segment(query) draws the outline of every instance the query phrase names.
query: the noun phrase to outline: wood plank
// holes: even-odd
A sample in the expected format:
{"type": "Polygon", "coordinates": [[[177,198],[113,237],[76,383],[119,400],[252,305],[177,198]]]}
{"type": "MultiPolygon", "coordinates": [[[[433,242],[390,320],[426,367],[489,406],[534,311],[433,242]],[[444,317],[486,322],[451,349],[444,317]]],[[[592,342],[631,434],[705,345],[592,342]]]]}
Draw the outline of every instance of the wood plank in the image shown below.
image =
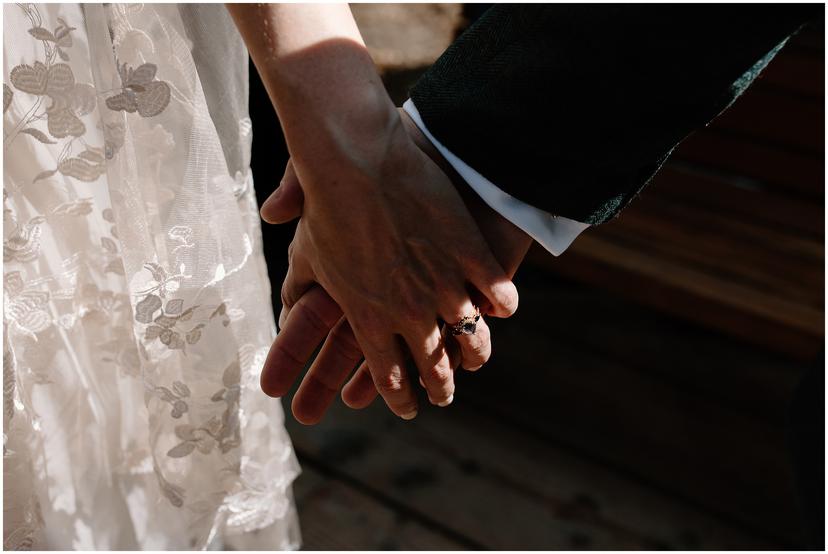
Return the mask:
{"type": "MultiPolygon", "coordinates": [[[[767,144],[792,150],[819,158],[824,156],[824,97],[812,99],[789,95],[784,92],[761,87],[751,87],[726,110],[711,123],[711,127],[726,130],[767,144]]],[[[823,82],[822,75],[813,76],[823,82]]]]}
{"type": "Polygon", "coordinates": [[[302,466],[302,473],[293,486],[302,534],[302,546],[304,550],[457,550],[465,549],[468,545],[452,540],[386,505],[367,494],[332,477],[325,475],[305,462],[302,466]]]}
{"type": "MultiPolygon", "coordinates": [[[[571,334],[591,334],[591,311],[579,319],[563,319],[577,331],[557,335],[555,326],[545,324],[543,317],[558,316],[558,304],[554,295],[547,300],[539,293],[530,294],[522,282],[524,305],[511,320],[492,321],[495,355],[483,374],[460,376],[456,398],[471,398],[476,393],[479,408],[489,410],[505,423],[525,425],[547,439],[637,475],[639,479],[698,503],[713,513],[727,514],[760,533],[764,528],[782,540],[794,540],[797,532],[784,430],[785,410],[798,375],[794,364],[792,373],[774,381],[786,392],[774,398],[767,410],[776,414],[773,422],[753,416],[727,397],[754,394],[750,378],[739,384],[737,372],[751,373],[750,355],[741,360],[733,349],[727,363],[732,364],[730,386],[700,366],[699,375],[687,374],[677,378],[676,373],[708,362],[703,356],[691,354],[695,336],[689,336],[685,349],[657,358],[654,352],[650,364],[615,361],[599,350],[590,350],[587,344],[599,342],[602,337],[573,342],[571,334]],[[702,386],[678,386],[677,379],[696,382],[709,378],[713,381],[702,386]],[[704,388],[719,386],[718,396],[699,392],[704,388]],[[683,364],[675,360],[682,353],[691,357],[683,364]],[[651,363],[660,363],[663,367],[654,372],[651,363]]],[[[629,339],[628,320],[620,318],[614,322],[620,349],[629,339]]],[[[662,334],[654,330],[646,339],[658,344],[662,334]]],[[[648,357],[645,346],[638,350],[648,357]]]]}
{"type": "Polygon", "coordinates": [[[379,402],[363,412],[353,412],[339,404],[322,424],[311,428],[294,425],[289,430],[299,453],[338,468],[367,487],[384,493],[480,542],[485,549],[557,549],[562,548],[619,549],[767,547],[771,545],[639,485],[621,480],[612,473],[505,425],[487,413],[466,408],[461,401],[447,411],[427,406],[413,422],[407,424],[395,417],[379,402]]]}
{"type": "Polygon", "coordinates": [[[635,245],[629,246],[607,239],[598,232],[584,233],[570,249],[573,253],[592,258],[637,275],[644,280],[639,284],[658,281],[690,295],[692,299],[705,298],[737,311],[752,315],[758,320],[766,320],[776,322],[815,338],[822,337],[824,330],[823,315],[820,310],[789,301],[772,294],[747,288],[736,283],[718,278],[698,269],[667,261],[643,251],[635,245]]]}
{"type": "MultiPolygon", "coordinates": [[[[623,373],[598,385],[597,380],[614,374],[595,374],[587,364],[570,367],[558,363],[550,372],[561,375],[569,371],[583,372],[593,381],[579,387],[559,381],[551,396],[522,395],[527,386],[538,390],[543,384],[521,379],[517,385],[502,380],[481,395],[474,386],[464,390],[469,402],[482,409],[487,409],[505,423],[533,428],[539,437],[612,468],[620,475],[637,479],[671,497],[753,533],[784,544],[796,544],[799,534],[795,505],[790,487],[791,477],[784,452],[783,432],[780,428],[753,435],[739,444],[750,446],[740,451],[733,447],[717,450],[706,438],[711,432],[734,437],[742,436],[742,423],[726,420],[716,421],[705,417],[704,407],[694,410],[695,399],[677,390],[665,398],[653,393],[645,395],[629,394],[636,386],[625,381],[623,373]],[[494,401],[493,390],[518,396],[494,401]],[[665,443],[664,438],[669,435],[683,441],[683,445],[665,443]],[[775,463],[768,463],[769,448],[777,452],[775,463]],[[762,470],[753,471],[758,458],[762,470]],[[729,466],[726,470],[716,466],[724,462],[729,466]],[[605,391],[604,395],[594,395],[597,390],[605,391]],[[750,477],[743,474],[746,468],[750,470],[750,477]],[[698,417],[703,423],[691,424],[698,417]],[[642,399],[650,405],[637,404],[642,399]],[[696,433],[706,427],[707,433],[696,433]],[[616,395],[614,401],[606,395],[616,395]]],[[[513,368],[514,373],[528,367],[525,362],[513,368]]]]}
{"type": "Polygon", "coordinates": [[[825,36],[824,21],[821,17],[809,23],[796,34],[791,39],[785,49],[793,51],[800,55],[809,56],[821,59],[825,59],[825,36]]]}
{"type": "Polygon", "coordinates": [[[781,299],[773,295],[752,291],[693,269],[665,261],[650,255],[639,247],[619,245],[600,237],[600,230],[593,230],[580,236],[567,252],[565,263],[550,261],[545,252],[530,253],[533,261],[563,275],[626,295],[647,305],[691,320],[788,354],[798,359],[810,360],[821,350],[824,339],[824,316],[820,311],[781,299]]]}
{"type": "MultiPolygon", "coordinates": [[[[720,251],[727,253],[727,247],[739,248],[743,243],[756,246],[756,252],[742,254],[745,260],[758,261],[753,258],[765,256],[775,261],[810,267],[823,265],[824,251],[822,239],[802,235],[777,226],[768,225],[749,217],[736,217],[724,209],[696,209],[681,199],[677,201],[654,190],[652,194],[643,194],[614,220],[598,228],[613,233],[631,225],[633,220],[652,219],[657,226],[659,220],[665,228],[671,226],[698,233],[700,238],[691,245],[714,254],[720,251]],[[711,244],[703,239],[715,239],[724,244],[711,244]]],[[[652,239],[670,243],[670,239],[654,235],[652,239]]],[[[800,278],[810,283],[813,276],[805,275],[800,278]]],[[[818,217],[809,224],[814,225],[823,218],[818,217]]],[[[804,211],[803,216],[809,215],[804,211]]]]}
{"type": "MultiPolygon", "coordinates": [[[[679,162],[668,162],[647,187],[641,198],[654,194],[683,204],[690,210],[714,211],[725,214],[732,219],[757,223],[800,236],[814,238],[824,242],[824,203],[806,201],[744,183],[740,178],[729,178],[699,170],[693,166],[683,165],[679,162]]],[[[635,203],[629,209],[635,209],[635,203]]]]}
{"type": "Polygon", "coordinates": [[[785,419],[787,403],[795,386],[806,367],[791,360],[706,328],[656,312],[611,292],[572,281],[534,267],[528,267],[519,271],[517,283],[522,299],[520,309],[514,320],[491,322],[497,329],[497,350],[520,347],[516,341],[522,325],[541,326],[545,334],[575,349],[596,354],[617,363],[650,374],[693,397],[702,396],[744,412],[757,419],[777,424],[785,419]],[[545,315],[554,310],[554,319],[545,315]]]}
{"type": "Polygon", "coordinates": [[[577,262],[560,266],[556,270],[560,275],[622,295],[643,305],[726,334],[798,361],[810,362],[823,351],[824,339],[806,335],[780,322],[767,319],[758,319],[752,314],[722,308],[722,304],[713,299],[676,294],[676,288],[669,284],[651,280],[643,287],[640,276],[630,273],[614,271],[612,265],[590,258],[580,258],[577,262]],[[607,275],[612,275],[612,279],[607,279],[607,275]]]}
{"type": "Polygon", "coordinates": [[[824,204],[825,193],[824,172],[824,157],[817,158],[794,152],[785,151],[765,145],[747,142],[742,139],[717,132],[711,127],[690,135],[676,150],[673,157],[678,160],[689,162],[703,168],[710,168],[725,172],[769,189],[811,200],[818,204],[824,204]]]}
{"type": "MultiPolygon", "coordinates": [[[[824,266],[823,245],[821,241],[802,239],[774,231],[768,227],[734,220],[727,216],[705,211],[691,211],[685,206],[654,195],[649,195],[621,215],[617,220],[593,230],[601,239],[646,253],[654,258],[703,272],[708,276],[759,294],[766,295],[811,308],[815,315],[810,324],[819,327],[824,303],[824,266]]],[[[651,278],[661,278],[660,274],[653,274],[651,278]]],[[[812,332],[821,333],[820,329],[812,328],[812,332]]]]}
{"type": "Polygon", "coordinates": [[[824,56],[817,57],[815,56],[803,55],[790,45],[784,48],[762,73],[753,85],[759,87],[769,87],[790,92],[808,98],[819,99],[824,98],[824,56]]]}

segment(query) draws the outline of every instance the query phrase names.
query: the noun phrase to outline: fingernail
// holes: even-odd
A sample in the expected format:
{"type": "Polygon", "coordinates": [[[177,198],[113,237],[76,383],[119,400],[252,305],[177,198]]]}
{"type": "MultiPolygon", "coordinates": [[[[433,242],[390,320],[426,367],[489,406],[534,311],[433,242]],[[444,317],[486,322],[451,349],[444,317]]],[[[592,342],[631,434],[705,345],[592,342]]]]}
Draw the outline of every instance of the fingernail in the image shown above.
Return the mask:
{"type": "Polygon", "coordinates": [[[472,367],[466,368],[467,371],[475,371],[479,370],[482,366],[482,364],[474,367],[472,367]]]}
{"type": "Polygon", "coordinates": [[[422,378],[423,377],[419,377],[419,382],[423,388],[426,388],[426,386],[422,378]]]}
{"type": "Polygon", "coordinates": [[[414,419],[417,415],[418,412],[415,409],[414,411],[401,415],[400,417],[405,420],[410,420],[414,419]]]}
{"type": "Polygon", "coordinates": [[[449,405],[453,402],[454,396],[452,393],[446,400],[442,402],[437,404],[440,407],[445,407],[449,405]]]}

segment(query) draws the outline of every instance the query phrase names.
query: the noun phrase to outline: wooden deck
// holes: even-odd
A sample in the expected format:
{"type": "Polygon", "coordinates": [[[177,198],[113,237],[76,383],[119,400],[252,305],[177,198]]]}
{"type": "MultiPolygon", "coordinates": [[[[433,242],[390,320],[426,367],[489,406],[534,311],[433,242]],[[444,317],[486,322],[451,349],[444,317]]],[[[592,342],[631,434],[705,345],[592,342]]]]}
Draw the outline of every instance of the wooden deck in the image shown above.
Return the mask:
{"type": "Polygon", "coordinates": [[[519,282],[523,306],[514,319],[494,323],[495,356],[480,373],[459,375],[456,402],[447,410],[429,406],[410,424],[391,416],[380,402],[359,413],[338,405],[320,426],[305,427],[291,420],[287,424],[306,474],[297,481],[296,493],[307,549],[607,549],[705,549],[784,548],[796,544],[797,528],[783,429],[785,403],[802,368],[794,363],[703,328],[668,317],[584,285],[538,273],[519,282]],[[549,313],[557,314],[555,321],[542,322],[549,313]]]}
{"type": "MultiPolygon", "coordinates": [[[[338,403],[319,426],[304,427],[288,416],[288,426],[304,471],[294,486],[306,549],[788,549],[802,544],[785,435],[786,409],[797,381],[823,348],[824,256],[824,33],[811,29],[785,48],[754,88],[715,124],[687,140],[657,179],[618,220],[583,235],[561,259],[535,249],[517,277],[522,307],[511,320],[492,322],[495,357],[478,374],[459,374],[456,401],[448,408],[425,407],[412,423],[390,416],[380,401],[364,411],[351,411],[338,403]]],[[[415,18],[396,5],[361,5],[355,9],[371,48],[385,48],[380,55],[392,95],[399,100],[422,67],[393,51],[393,38],[427,36],[429,17],[460,17],[457,7],[411,5],[415,18]],[[406,32],[371,31],[382,19],[381,9],[406,32]]],[[[254,76],[250,102],[256,131],[253,164],[258,184],[271,180],[273,151],[281,139],[266,121],[272,117],[266,96],[254,76]]],[[[264,228],[271,281],[281,283],[291,227],[264,228]]],[[[432,26],[440,44],[450,39],[451,26],[432,26]]]]}

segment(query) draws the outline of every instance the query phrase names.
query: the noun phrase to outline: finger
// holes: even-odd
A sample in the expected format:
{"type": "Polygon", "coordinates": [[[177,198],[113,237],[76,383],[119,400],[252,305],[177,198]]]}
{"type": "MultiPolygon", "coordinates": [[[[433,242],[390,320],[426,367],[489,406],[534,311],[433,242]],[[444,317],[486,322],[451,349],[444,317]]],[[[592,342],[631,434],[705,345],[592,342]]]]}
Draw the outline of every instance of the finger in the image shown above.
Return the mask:
{"type": "MultiPolygon", "coordinates": [[[[443,325],[441,332],[441,336],[443,337],[444,345],[449,358],[450,367],[453,372],[462,364],[460,347],[456,342],[453,335],[449,334],[447,329],[447,325],[443,325]]],[[[425,389],[425,384],[421,377],[419,379],[419,384],[425,389]]],[[[356,374],[352,380],[352,381],[356,378],[356,374]]]]}
{"type": "Polygon", "coordinates": [[[454,393],[454,383],[453,374],[440,331],[435,322],[426,336],[407,336],[407,344],[417,367],[424,386],[427,390],[430,402],[441,407],[448,406],[453,401],[454,393]]]}
{"type": "Polygon", "coordinates": [[[517,310],[519,298],[517,290],[513,283],[500,271],[500,276],[478,272],[472,272],[468,277],[471,284],[476,288],[479,295],[473,294],[475,301],[483,314],[506,318],[514,314],[517,310]]]}
{"type": "Polygon", "coordinates": [[[269,396],[280,397],[285,395],[319,344],[326,336],[342,315],[341,309],[327,294],[321,287],[315,286],[300,298],[291,311],[282,330],[277,336],[270,349],[260,377],[261,389],[269,396]]]}
{"type": "Polygon", "coordinates": [[[319,422],[337,395],[345,380],[362,358],[362,351],[347,320],[342,316],[328,336],[323,346],[299,387],[292,401],[292,410],[295,417],[300,423],[311,425],[319,422]]]}
{"type": "Polygon", "coordinates": [[[459,347],[462,360],[462,367],[472,371],[479,369],[489,358],[491,354],[490,331],[479,311],[468,296],[463,295],[452,298],[447,298],[441,303],[440,316],[446,322],[445,331],[459,347]],[[464,333],[454,334],[450,328],[464,322],[464,330],[473,332],[468,334],[464,333]]]}
{"type": "Polygon", "coordinates": [[[362,409],[370,405],[378,395],[376,388],[367,363],[363,362],[342,390],[341,396],[344,403],[349,407],[353,409],[362,409]]]}
{"type": "Polygon", "coordinates": [[[383,340],[378,333],[373,335],[372,341],[366,333],[360,333],[356,327],[355,334],[359,343],[362,347],[376,390],[383,398],[390,410],[401,418],[409,420],[417,416],[417,400],[405,370],[403,351],[396,336],[390,336],[387,340],[383,340]]]}
{"type": "Polygon", "coordinates": [[[463,261],[463,268],[468,280],[476,289],[471,296],[483,313],[497,317],[508,317],[516,312],[518,304],[518,294],[514,285],[493,256],[487,245],[481,240],[475,240],[471,239],[471,243],[462,251],[467,252],[463,261]]]}
{"type": "Polygon", "coordinates": [[[460,348],[455,338],[448,330],[447,325],[442,325],[441,334],[443,337],[445,347],[449,357],[450,367],[454,370],[460,366],[462,362],[462,356],[460,348]]]}
{"type": "MultiPolygon", "coordinates": [[[[307,291],[316,285],[313,273],[303,256],[295,256],[291,255],[291,261],[286,275],[280,291],[282,306],[278,323],[281,330],[284,326],[285,322],[292,308],[307,291]]],[[[290,251],[293,251],[293,244],[291,244],[290,251]]]]}
{"type": "Polygon", "coordinates": [[[462,367],[469,371],[475,371],[488,361],[491,355],[491,340],[490,330],[483,317],[481,317],[476,324],[476,329],[474,333],[469,335],[465,334],[455,335],[452,337],[459,348],[462,367]]]}
{"type": "Polygon", "coordinates": [[[289,159],[281,183],[265,201],[260,208],[260,215],[266,223],[277,224],[285,223],[301,216],[304,200],[303,192],[291,160],[289,159]]]}

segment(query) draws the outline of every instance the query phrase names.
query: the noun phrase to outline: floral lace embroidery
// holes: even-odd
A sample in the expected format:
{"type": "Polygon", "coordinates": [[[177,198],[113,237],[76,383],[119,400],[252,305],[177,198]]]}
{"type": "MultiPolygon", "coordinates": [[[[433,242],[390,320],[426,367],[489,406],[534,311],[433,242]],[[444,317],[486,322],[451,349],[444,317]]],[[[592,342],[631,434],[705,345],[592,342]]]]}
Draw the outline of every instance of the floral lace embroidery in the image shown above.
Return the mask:
{"type": "Polygon", "coordinates": [[[180,299],[168,300],[165,307],[161,298],[153,294],[149,294],[136,305],[135,319],[140,323],[149,324],[144,335],[145,340],[150,341],[157,339],[171,350],[186,350],[186,345],[194,345],[201,339],[202,331],[209,321],[217,317],[221,317],[222,323],[226,328],[230,321],[227,315],[226,305],[222,303],[215,307],[207,318],[194,325],[186,325],[193,317],[197,310],[210,309],[199,305],[195,305],[183,310],[184,301],[180,299]],[[160,310],[158,316],[153,315],[160,310]]]}
{"type": "MultiPolygon", "coordinates": [[[[271,339],[268,283],[263,278],[258,219],[249,168],[249,143],[240,171],[228,172],[225,158],[202,155],[222,150],[187,46],[192,44],[174,8],[136,5],[67,6],[43,13],[55,22],[46,24],[36,5],[24,4],[15,31],[32,40],[24,62],[11,67],[3,87],[4,145],[12,170],[4,188],[4,262],[25,265],[4,274],[4,320],[13,348],[4,349],[4,419],[15,421],[27,446],[31,443],[34,465],[13,449],[4,452],[6,461],[35,467],[34,491],[46,485],[43,471],[52,470],[49,483],[68,502],[90,490],[84,479],[115,473],[129,475],[152,507],[182,523],[182,537],[168,537],[169,543],[193,547],[231,526],[251,532],[285,518],[292,508],[288,489],[298,470],[285,429],[272,425],[283,417],[279,404],[259,397],[258,374],[271,339]],[[80,477],[72,465],[84,461],[68,440],[51,459],[42,457],[42,433],[78,432],[77,426],[105,423],[126,434],[111,443],[106,433],[89,433],[89,466],[80,477]],[[62,422],[39,417],[36,397],[61,399],[63,394],[73,394],[72,409],[91,410],[62,422]],[[220,235],[195,218],[186,203],[207,198],[206,213],[222,226],[220,235]],[[69,468],[49,467],[60,455],[69,460],[69,468]],[[54,481],[59,473],[75,475],[77,481],[54,481]],[[18,151],[27,163],[13,163],[18,151]],[[43,384],[51,391],[32,395],[43,384]],[[235,253],[223,241],[241,246],[235,253]],[[173,99],[183,110],[168,109],[173,99]],[[152,482],[142,489],[145,476],[152,482]]],[[[71,536],[72,528],[55,525],[53,506],[43,506],[46,523],[36,518],[14,523],[4,534],[6,548],[41,546],[44,524],[71,536]]],[[[296,544],[288,521],[280,545],[296,544]]],[[[78,503],[71,519],[86,525],[78,503]]],[[[233,98],[235,113],[247,114],[233,98]]]]}
{"type": "MultiPolygon", "coordinates": [[[[197,450],[203,454],[209,454],[216,446],[223,454],[240,445],[240,432],[238,416],[240,389],[240,368],[238,360],[228,365],[223,374],[223,381],[224,387],[212,395],[211,402],[224,402],[227,408],[218,416],[213,416],[205,422],[198,426],[187,424],[175,426],[175,435],[182,441],[168,451],[167,456],[175,458],[185,457],[197,450]]],[[[183,399],[190,394],[188,388],[185,395],[179,394],[180,398],[176,402],[182,403],[186,406],[183,399]]],[[[183,383],[175,382],[172,389],[185,387],[183,383]]],[[[169,394],[169,390],[162,387],[164,394],[169,394]]]]}
{"type": "Polygon", "coordinates": [[[113,224],[110,228],[110,233],[113,238],[105,237],[101,237],[101,245],[108,260],[103,269],[105,273],[112,273],[123,276],[125,272],[121,255],[115,239],[117,239],[117,229],[115,225],[114,215],[111,209],[107,208],[102,211],[102,219],[107,222],[113,224]]]}
{"type": "Polygon", "coordinates": [[[51,325],[52,319],[48,309],[49,293],[25,286],[23,279],[19,271],[15,271],[4,274],[4,317],[6,324],[11,326],[12,330],[17,330],[33,338],[37,332],[41,332],[51,325]]]}
{"type": "Polygon", "coordinates": [[[106,100],[106,104],[109,109],[116,111],[121,110],[131,113],[138,112],[141,117],[151,117],[157,115],[163,111],[170,102],[170,87],[165,81],[154,80],[157,68],[153,63],[146,63],[134,69],[129,68],[125,62],[123,65],[118,64],[118,72],[121,78],[123,92],[106,100]]]}
{"type": "MultiPolygon", "coordinates": [[[[55,57],[68,62],[69,56],[64,49],[72,46],[71,32],[77,29],[68,25],[62,18],[58,18],[59,24],[52,33],[41,26],[41,16],[34,6],[24,4],[22,8],[33,25],[27,32],[43,43],[44,61],[35,61],[33,65],[21,64],[12,68],[9,75],[10,82],[17,90],[37,97],[33,105],[26,111],[26,115],[4,139],[4,149],[21,134],[27,135],[42,143],[52,145],[57,144],[56,138],[64,140],[56,169],[39,172],[31,182],[47,178],[58,172],[64,175],[88,182],[94,181],[104,172],[103,149],[87,146],[76,156],[71,155],[74,140],[86,134],[86,127],[80,117],[92,113],[97,103],[95,90],[92,85],[77,82],[70,66],[65,63],[55,63],[55,57]],[[45,118],[48,134],[32,125],[45,118]],[[40,111],[45,99],[49,104],[40,111]]],[[[4,83],[4,113],[9,109],[14,92],[4,83]]]]}
{"type": "Polygon", "coordinates": [[[88,197],[86,198],[79,198],[59,205],[54,208],[51,213],[55,216],[82,216],[89,215],[93,210],[93,199],[88,197]]]}
{"type": "Polygon", "coordinates": [[[41,224],[45,222],[45,217],[41,216],[35,216],[23,225],[17,225],[4,242],[3,255],[4,262],[16,261],[23,262],[29,262],[37,258],[40,248],[41,224]]]}

